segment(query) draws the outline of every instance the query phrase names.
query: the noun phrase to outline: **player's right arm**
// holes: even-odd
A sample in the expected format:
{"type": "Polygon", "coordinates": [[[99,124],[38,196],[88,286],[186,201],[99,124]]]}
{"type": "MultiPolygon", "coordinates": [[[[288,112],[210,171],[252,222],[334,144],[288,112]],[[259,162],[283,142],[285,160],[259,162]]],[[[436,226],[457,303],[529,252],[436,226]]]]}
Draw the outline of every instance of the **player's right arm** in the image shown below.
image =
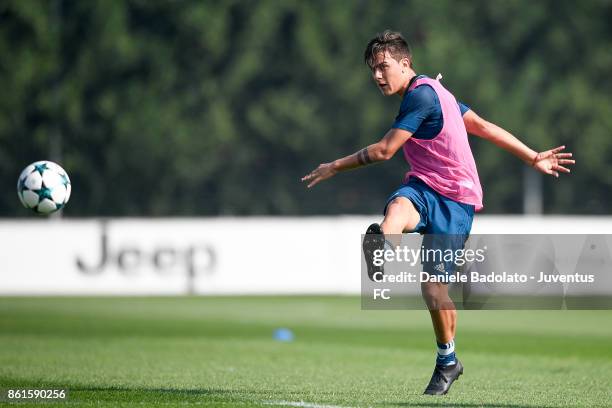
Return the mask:
{"type": "Polygon", "coordinates": [[[331,177],[340,172],[356,168],[378,162],[389,160],[403,145],[412,135],[412,132],[397,128],[391,128],[380,141],[364,148],[355,153],[328,163],[323,163],[307,175],[300,180],[308,183],[307,187],[310,188],[318,183],[331,177]]]}

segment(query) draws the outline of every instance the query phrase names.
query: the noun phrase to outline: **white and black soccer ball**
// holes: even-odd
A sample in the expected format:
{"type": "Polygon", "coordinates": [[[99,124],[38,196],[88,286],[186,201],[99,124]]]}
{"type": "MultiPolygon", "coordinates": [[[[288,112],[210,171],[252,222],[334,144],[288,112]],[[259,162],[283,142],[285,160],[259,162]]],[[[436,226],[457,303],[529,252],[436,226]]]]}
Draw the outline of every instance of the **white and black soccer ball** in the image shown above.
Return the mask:
{"type": "Polygon", "coordinates": [[[19,177],[17,185],[17,192],[20,200],[24,207],[31,209],[40,214],[50,214],[64,207],[70,198],[71,190],[71,183],[67,174],[63,168],[54,162],[48,161],[39,161],[29,165],[24,169],[19,177]]]}

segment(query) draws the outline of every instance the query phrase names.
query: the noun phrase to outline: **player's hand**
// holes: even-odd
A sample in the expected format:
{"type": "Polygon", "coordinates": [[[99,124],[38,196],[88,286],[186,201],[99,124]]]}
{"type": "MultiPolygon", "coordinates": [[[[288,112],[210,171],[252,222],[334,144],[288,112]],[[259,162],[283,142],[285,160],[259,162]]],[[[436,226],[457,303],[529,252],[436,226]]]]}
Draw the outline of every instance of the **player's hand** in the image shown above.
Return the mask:
{"type": "Polygon", "coordinates": [[[532,167],[545,174],[553,175],[555,177],[559,178],[559,172],[570,173],[570,169],[563,165],[570,165],[575,164],[575,160],[571,159],[573,153],[559,153],[566,148],[564,146],[560,146],[553,149],[538,153],[532,162],[532,167]]]}
{"type": "Polygon", "coordinates": [[[325,180],[333,176],[338,172],[335,168],[333,163],[322,163],[314,170],[307,175],[302,177],[301,181],[305,182],[309,182],[307,187],[310,188],[321,181],[325,180]]]}

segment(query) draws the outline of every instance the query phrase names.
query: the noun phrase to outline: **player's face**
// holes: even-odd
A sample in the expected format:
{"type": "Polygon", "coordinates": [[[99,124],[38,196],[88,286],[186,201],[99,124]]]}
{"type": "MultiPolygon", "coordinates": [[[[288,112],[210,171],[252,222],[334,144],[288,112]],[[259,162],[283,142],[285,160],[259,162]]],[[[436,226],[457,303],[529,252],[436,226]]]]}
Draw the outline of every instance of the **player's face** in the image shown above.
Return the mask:
{"type": "Polygon", "coordinates": [[[372,75],[375,82],[383,95],[387,96],[399,93],[401,94],[405,89],[409,79],[407,75],[407,68],[409,68],[408,59],[403,59],[398,62],[386,51],[384,54],[380,53],[376,55],[374,64],[372,68],[372,75]]]}

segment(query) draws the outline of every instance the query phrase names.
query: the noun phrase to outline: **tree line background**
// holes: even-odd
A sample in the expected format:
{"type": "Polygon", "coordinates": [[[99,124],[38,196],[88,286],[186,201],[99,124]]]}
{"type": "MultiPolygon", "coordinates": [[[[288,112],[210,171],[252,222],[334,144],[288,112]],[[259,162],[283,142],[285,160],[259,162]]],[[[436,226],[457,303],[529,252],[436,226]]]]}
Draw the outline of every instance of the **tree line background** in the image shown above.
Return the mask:
{"type": "MultiPolygon", "coordinates": [[[[438,0],[428,1],[284,1],[1,0],[0,9],[0,216],[29,216],[16,197],[15,184],[22,167],[39,159],[55,159],[70,173],[74,191],[64,216],[285,215],[379,213],[386,198],[401,182],[407,167],[400,152],[389,162],[341,174],[308,191],[299,179],[319,164],[356,151],[382,137],[398,112],[399,97],[384,98],[373,84],[362,58],[365,45],[374,34],[388,28],[401,31],[412,45],[416,72],[433,76],[442,71],[444,85],[481,116],[507,129],[538,151],[565,143],[578,161],[570,176],[543,180],[544,213],[608,214],[612,207],[612,2],[608,0],[476,1],[438,0]]],[[[523,204],[524,163],[476,136],[470,139],[485,192],[485,213],[521,213],[523,204]]]]}

